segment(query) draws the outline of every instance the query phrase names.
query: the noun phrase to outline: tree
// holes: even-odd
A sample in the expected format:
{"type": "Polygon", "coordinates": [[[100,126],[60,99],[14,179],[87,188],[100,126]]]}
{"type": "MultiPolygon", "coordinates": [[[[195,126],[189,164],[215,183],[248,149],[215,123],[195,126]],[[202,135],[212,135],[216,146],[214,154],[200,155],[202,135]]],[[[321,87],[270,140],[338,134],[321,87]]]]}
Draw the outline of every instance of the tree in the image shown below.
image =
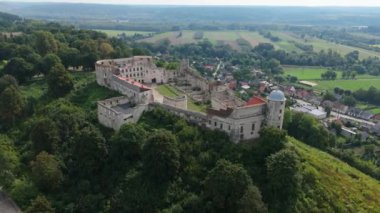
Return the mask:
{"type": "Polygon", "coordinates": [[[19,165],[19,159],[17,151],[14,148],[9,138],[3,135],[0,135],[0,186],[2,186],[6,188],[4,189],[9,189],[13,182],[14,181],[16,169],[19,165]]]}
{"type": "Polygon", "coordinates": [[[284,148],[287,141],[286,136],[286,132],[282,130],[275,128],[271,127],[267,127],[260,130],[260,138],[257,145],[257,152],[259,153],[254,153],[262,160],[263,160],[268,156],[284,148]]]}
{"type": "Polygon", "coordinates": [[[300,185],[302,177],[300,173],[300,161],[298,155],[292,150],[288,149],[284,149],[268,157],[266,161],[267,173],[269,192],[270,193],[269,200],[271,205],[274,210],[282,212],[293,212],[295,207],[295,203],[298,197],[298,193],[300,189],[300,185]]]}
{"type": "Polygon", "coordinates": [[[332,109],[330,106],[326,106],[324,109],[326,113],[327,118],[330,117],[332,109]]]}
{"type": "Polygon", "coordinates": [[[78,129],[74,136],[72,146],[69,154],[69,159],[66,160],[70,174],[79,177],[85,177],[89,179],[93,179],[92,175],[101,173],[108,156],[108,151],[105,142],[105,140],[101,133],[96,127],[91,124],[85,124],[85,127],[78,129]]]}
{"type": "Polygon", "coordinates": [[[55,156],[51,155],[44,151],[41,152],[41,153],[36,156],[35,160],[31,162],[30,166],[31,166],[32,175],[33,179],[36,184],[41,190],[48,191],[53,191],[59,188],[61,183],[63,180],[63,175],[58,161],[56,160],[55,156]]]}
{"type": "Polygon", "coordinates": [[[260,191],[256,186],[252,185],[253,186],[249,186],[242,198],[239,200],[238,204],[238,208],[237,212],[240,213],[249,213],[253,212],[262,213],[268,212],[267,206],[266,206],[262,200],[262,197],[260,191]]]}
{"type": "Polygon", "coordinates": [[[176,176],[180,165],[179,158],[179,151],[178,147],[177,142],[173,134],[167,131],[158,131],[160,132],[155,132],[147,139],[146,143],[143,148],[143,170],[146,175],[148,179],[157,184],[164,184],[169,182],[173,180],[176,176]]]}
{"type": "Polygon", "coordinates": [[[343,101],[342,99],[342,103],[348,106],[352,107],[356,105],[356,99],[352,96],[350,95],[346,96],[348,95],[344,96],[343,101]]]}
{"type": "Polygon", "coordinates": [[[52,53],[45,55],[40,61],[37,66],[38,71],[46,76],[50,71],[53,67],[59,64],[61,64],[61,59],[55,54],[52,53]]]}
{"type": "Polygon", "coordinates": [[[110,56],[114,51],[113,46],[108,43],[104,42],[100,44],[99,49],[100,54],[102,58],[105,58],[110,56]]]}
{"type": "Polygon", "coordinates": [[[55,211],[51,204],[47,198],[43,196],[37,196],[33,201],[32,199],[31,205],[26,209],[25,213],[54,213],[55,211]]]}
{"type": "Polygon", "coordinates": [[[0,93],[0,119],[6,122],[4,123],[7,124],[14,124],[16,118],[22,114],[23,108],[25,104],[24,100],[21,94],[21,93],[15,86],[11,85],[12,86],[8,86],[5,90],[0,93]]]}
{"type": "Polygon", "coordinates": [[[67,72],[62,64],[57,64],[51,68],[47,77],[47,82],[50,94],[55,97],[61,97],[65,95],[70,92],[73,88],[73,80],[70,74],[67,72]]]}
{"type": "Polygon", "coordinates": [[[74,67],[79,66],[80,58],[80,52],[78,49],[74,48],[67,47],[63,47],[62,49],[61,47],[58,53],[59,56],[62,61],[62,64],[67,68],[71,66],[74,67]]]}
{"type": "Polygon", "coordinates": [[[32,142],[32,147],[33,151],[37,154],[41,152],[41,151],[45,151],[51,154],[55,153],[57,151],[60,141],[59,132],[55,122],[48,118],[44,117],[43,117],[36,120],[32,123],[32,127],[30,133],[30,138],[32,142]]]}
{"type": "Polygon", "coordinates": [[[3,71],[6,75],[7,74],[14,76],[20,83],[23,83],[30,79],[34,74],[33,72],[33,68],[32,64],[29,63],[24,60],[24,59],[15,57],[11,59],[4,68],[3,71]]]}
{"type": "Polygon", "coordinates": [[[21,209],[26,209],[30,203],[31,200],[36,197],[39,193],[39,192],[35,185],[30,181],[26,179],[16,179],[13,183],[10,191],[10,195],[21,209]]]}
{"type": "MultiPolygon", "coordinates": [[[[253,187],[252,181],[247,172],[241,165],[235,164],[225,160],[219,160],[216,165],[208,174],[204,182],[204,187],[205,199],[211,202],[209,206],[211,212],[216,212],[220,211],[227,212],[236,212],[240,207],[243,213],[245,208],[251,207],[256,207],[261,210],[264,205],[261,200],[260,192],[253,187]]],[[[251,209],[251,211],[255,211],[257,209],[251,209]]]]}
{"type": "Polygon", "coordinates": [[[45,31],[38,31],[34,33],[35,39],[35,49],[43,56],[49,53],[56,53],[58,50],[58,43],[55,39],[53,34],[49,32],[45,31]]]}
{"type": "Polygon", "coordinates": [[[124,124],[116,134],[112,137],[110,145],[110,157],[114,166],[119,169],[124,170],[132,163],[137,162],[141,160],[142,154],[142,148],[143,142],[147,135],[147,133],[140,125],[132,124],[124,124]]]}
{"type": "Polygon", "coordinates": [[[323,100],[336,101],[336,97],[330,92],[328,91],[324,94],[323,99],[323,100]]]}
{"type": "Polygon", "coordinates": [[[17,81],[13,76],[9,75],[5,74],[7,75],[2,76],[0,79],[0,93],[6,88],[11,85],[17,88],[18,88],[18,83],[17,81]]]}

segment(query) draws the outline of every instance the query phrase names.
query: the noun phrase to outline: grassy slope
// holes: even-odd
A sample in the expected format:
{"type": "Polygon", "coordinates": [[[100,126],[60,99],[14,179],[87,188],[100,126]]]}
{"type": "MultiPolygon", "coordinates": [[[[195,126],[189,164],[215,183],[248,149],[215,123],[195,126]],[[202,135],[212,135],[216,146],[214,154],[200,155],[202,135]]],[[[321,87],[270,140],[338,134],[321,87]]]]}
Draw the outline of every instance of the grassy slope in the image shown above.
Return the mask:
{"type": "MultiPolygon", "coordinates": [[[[306,194],[306,198],[302,201],[302,206],[308,206],[314,209],[309,209],[310,212],[318,210],[322,212],[326,211],[345,212],[380,212],[380,182],[351,167],[345,163],[324,152],[318,150],[302,143],[292,138],[289,139],[291,143],[299,154],[302,160],[302,164],[304,168],[315,176],[314,184],[317,184],[311,189],[302,189],[306,194]],[[316,210],[315,206],[319,207],[316,210]],[[313,202],[319,203],[317,205],[313,202]]],[[[313,180],[304,180],[305,181],[313,182],[313,180]]]]}

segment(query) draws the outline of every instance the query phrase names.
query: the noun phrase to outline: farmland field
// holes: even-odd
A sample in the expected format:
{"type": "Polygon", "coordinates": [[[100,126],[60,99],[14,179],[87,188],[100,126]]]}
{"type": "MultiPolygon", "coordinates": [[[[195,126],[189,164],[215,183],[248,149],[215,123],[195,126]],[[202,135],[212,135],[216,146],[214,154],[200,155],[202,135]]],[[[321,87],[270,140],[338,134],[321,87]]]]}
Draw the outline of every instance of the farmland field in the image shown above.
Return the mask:
{"type": "MultiPolygon", "coordinates": [[[[285,32],[273,31],[272,34],[283,40],[279,42],[285,43],[289,43],[289,41],[295,41],[301,43],[313,45],[314,51],[326,50],[331,49],[338,52],[342,54],[346,54],[355,50],[359,51],[359,56],[361,59],[375,56],[380,57],[380,52],[377,52],[364,49],[345,45],[338,44],[324,40],[316,38],[309,38],[303,39],[291,33],[285,32]]],[[[294,44],[290,44],[290,46],[293,45],[294,44]]]]}
{"type": "MultiPolygon", "coordinates": [[[[233,48],[239,50],[239,46],[237,42],[238,39],[243,39],[247,41],[251,46],[256,46],[260,43],[268,43],[271,41],[265,38],[256,32],[244,31],[203,31],[203,38],[208,40],[215,45],[219,43],[229,44],[233,48]]],[[[182,31],[182,35],[180,37],[180,32],[169,32],[158,34],[150,38],[142,39],[141,41],[152,43],[160,42],[159,41],[167,38],[173,45],[177,45],[189,43],[195,43],[202,40],[194,40],[194,33],[197,31],[184,30],[186,31],[182,31]]],[[[277,45],[274,46],[278,47],[277,45]]]]}
{"type": "Polygon", "coordinates": [[[321,74],[327,70],[326,68],[322,68],[316,67],[317,68],[305,67],[285,67],[284,72],[284,76],[289,75],[296,76],[300,80],[311,80],[319,85],[314,88],[321,90],[332,90],[336,87],[339,87],[343,89],[348,89],[354,91],[360,89],[367,89],[371,86],[375,87],[380,88],[380,77],[367,75],[356,75],[356,79],[352,79],[346,80],[341,79],[341,71],[336,71],[338,75],[336,80],[321,80],[321,74]]]}
{"type": "Polygon", "coordinates": [[[147,35],[152,33],[153,32],[139,31],[133,31],[117,30],[109,30],[97,29],[93,29],[96,31],[102,32],[107,34],[107,35],[111,37],[115,37],[119,35],[120,34],[125,33],[127,37],[128,36],[132,36],[136,34],[147,35]]]}
{"type": "MultiPolygon", "coordinates": [[[[339,44],[316,38],[310,38],[303,39],[292,33],[280,31],[271,31],[272,35],[279,37],[282,41],[273,42],[259,34],[258,32],[246,31],[241,30],[239,31],[227,30],[225,31],[203,31],[204,35],[203,38],[208,39],[211,43],[216,44],[220,42],[228,44],[233,48],[239,50],[239,46],[237,42],[238,39],[245,39],[251,46],[255,46],[261,43],[272,43],[276,48],[288,51],[292,51],[303,52],[291,42],[293,41],[301,43],[313,45],[315,51],[326,50],[331,49],[342,54],[346,54],[355,50],[359,51],[360,55],[360,58],[364,58],[376,56],[380,57],[380,53],[378,52],[367,50],[360,48],[339,44]]],[[[194,33],[197,31],[184,30],[181,35],[179,31],[173,32],[167,32],[154,35],[153,37],[140,40],[145,42],[154,43],[158,42],[161,40],[166,39],[170,40],[171,44],[176,45],[199,42],[199,40],[194,39],[194,33]]],[[[128,31],[131,33],[135,31],[128,31]]]]}

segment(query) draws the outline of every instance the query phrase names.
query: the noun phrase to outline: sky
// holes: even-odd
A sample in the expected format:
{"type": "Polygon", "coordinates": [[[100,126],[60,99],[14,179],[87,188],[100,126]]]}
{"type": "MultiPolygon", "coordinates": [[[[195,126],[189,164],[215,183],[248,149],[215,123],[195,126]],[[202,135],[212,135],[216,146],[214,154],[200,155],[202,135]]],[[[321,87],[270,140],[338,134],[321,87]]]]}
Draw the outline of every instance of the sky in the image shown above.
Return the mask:
{"type": "Polygon", "coordinates": [[[17,1],[28,2],[54,2],[89,3],[118,4],[122,4],[155,5],[256,5],[279,6],[380,6],[380,0],[0,0],[1,1],[13,2],[17,1]]]}

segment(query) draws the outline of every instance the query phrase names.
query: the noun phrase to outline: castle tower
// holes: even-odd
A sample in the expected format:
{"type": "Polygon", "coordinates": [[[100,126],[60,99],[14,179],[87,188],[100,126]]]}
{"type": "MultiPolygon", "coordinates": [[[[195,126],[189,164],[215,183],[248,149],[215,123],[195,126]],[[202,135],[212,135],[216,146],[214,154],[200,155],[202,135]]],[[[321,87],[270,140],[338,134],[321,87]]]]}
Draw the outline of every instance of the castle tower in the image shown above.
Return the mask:
{"type": "Polygon", "coordinates": [[[268,100],[267,107],[268,105],[267,118],[267,125],[273,127],[277,128],[282,129],[283,121],[284,117],[285,105],[286,98],[283,92],[279,90],[273,90],[267,98],[268,100]]]}

